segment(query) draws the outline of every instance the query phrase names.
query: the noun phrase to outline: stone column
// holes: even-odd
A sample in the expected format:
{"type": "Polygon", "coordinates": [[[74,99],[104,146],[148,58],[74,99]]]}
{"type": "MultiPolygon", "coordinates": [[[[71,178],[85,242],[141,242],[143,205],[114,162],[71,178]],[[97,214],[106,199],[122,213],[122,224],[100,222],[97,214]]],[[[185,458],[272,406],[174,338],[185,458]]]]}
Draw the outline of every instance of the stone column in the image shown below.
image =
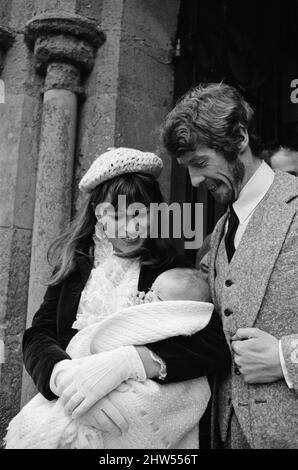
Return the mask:
{"type": "MultiPolygon", "coordinates": [[[[5,208],[2,200],[1,202],[0,219],[0,233],[1,237],[0,244],[0,320],[0,384],[2,381],[3,365],[7,360],[7,348],[4,347],[5,341],[5,330],[7,325],[6,306],[5,301],[8,288],[8,260],[7,251],[9,251],[10,243],[11,239],[9,231],[5,226],[5,208]]],[[[14,41],[14,34],[9,28],[0,25],[0,77],[4,66],[4,59],[7,51],[14,41]]],[[[0,438],[2,437],[1,433],[3,425],[7,423],[7,409],[3,409],[2,403],[3,403],[2,397],[0,393],[0,438]]],[[[4,81],[0,79],[0,107],[5,105],[5,90],[4,81]]],[[[0,122],[1,120],[2,112],[4,115],[4,109],[0,109],[0,122]]],[[[2,166],[0,158],[0,171],[2,166]]]]}
{"type": "MultiPolygon", "coordinates": [[[[1,198],[0,223],[0,385],[3,381],[3,364],[8,362],[7,353],[7,347],[4,347],[6,341],[5,336],[5,332],[7,325],[6,302],[9,280],[9,256],[8,254],[11,243],[11,233],[5,223],[7,219],[6,206],[1,198]]],[[[4,59],[7,51],[14,41],[14,33],[7,27],[0,25],[0,77],[4,66],[4,59]]],[[[2,437],[2,428],[7,424],[7,409],[4,409],[3,404],[3,394],[0,392],[0,442],[2,437]]],[[[2,116],[5,112],[4,108],[6,99],[4,81],[0,79],[0,123],[2,123],[2,116]]],[[[4,141],[3,134],[0,128],[0,136],[4,141]]],[[[0,152],[3,151],[4,146],[0,144],[0,152]]],[[[0,157],[0,170],[2,170],[2,160],[0,157]]]]}
{"type": "Polygon", "coordinates": [[[14,35],[12,31],[8,28],[0,25],[0,75],[1,73],[3,68],[4,62],[4,57],[7,50],[12,44],[14,39],[14,35]]]}
{"type": "MultiPolygon", "coordinates": [[[[12,44],[14,40],[14,35],[12,31],[8,28],[0,25],[0,77],[4,66],[4,60],[5,54],[7,50],[12,44]]],[[[1,364],[4,363],[5,356],[4,345],[4,340],[5,318],[0,314],[0,380],[1,378],[1,364]]],[[[4,83],[0,78],[0,107],[5,101],[5,88],[4,83]]]]}
{"type": "MultiPolygon", "coordinates": [[[[31,325],[32,318],[41,303],[51,271],[47,261],[47,250],[51,243],[69,225],[71,213],[72,189],[76,136],[78,99],[83,95],[82,81],[93,67],[96,50],[104,42],[104,36],[99,27],[97,22],[78,15],[58,12],[53,12],[33,18],[25,27],[25,38],[28,45],[33,50],[37,72],[45,75],[42,122],[41,129],[33,231],[28,302],[27,327],[31,325]]],[[[35,391],[31,380],[25,372],[22,393],[22,405],[31,398],[35,391]]]]}

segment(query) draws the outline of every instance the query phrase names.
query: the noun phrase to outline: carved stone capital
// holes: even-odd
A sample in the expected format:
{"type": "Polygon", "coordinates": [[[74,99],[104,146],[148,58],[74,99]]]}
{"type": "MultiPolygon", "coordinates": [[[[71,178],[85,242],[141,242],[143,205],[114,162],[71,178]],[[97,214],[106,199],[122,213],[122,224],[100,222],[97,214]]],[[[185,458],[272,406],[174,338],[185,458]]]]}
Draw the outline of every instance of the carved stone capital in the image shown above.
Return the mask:
{"type": "Polygon", "coordinates": [[[41,73],[46,73],[48,65],[53,62],[60,62],[74,65],[82,72],[90,72],[94,64],[95,54],[97,49],[105,40],[105,36],[96,21],[74,14],[70,14],[63,12],[52,12],[32,18],[25,26],[25,39],[28,45],[34,52],[37,70],[41,73]]]}
{"type": "Polygon", "coordinates": [[[76,94],[81,98],[79,99],[84,99],[85,96],[83,87],[81,85],[81,81],[80,72],[77,67],[69,63],[55,62],[51,62],[48,66],[47,71],[43,93],[49,90],[58,89],[62,89],[71,91],[76,94]]]}

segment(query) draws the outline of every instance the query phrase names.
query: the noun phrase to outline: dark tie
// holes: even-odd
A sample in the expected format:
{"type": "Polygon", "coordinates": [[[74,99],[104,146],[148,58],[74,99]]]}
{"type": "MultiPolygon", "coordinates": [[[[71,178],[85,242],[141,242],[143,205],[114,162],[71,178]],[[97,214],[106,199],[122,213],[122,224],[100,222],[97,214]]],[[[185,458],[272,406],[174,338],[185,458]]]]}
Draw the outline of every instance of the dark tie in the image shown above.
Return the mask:
{"type": "Polygon", "coordinates": [[[235,251],[234,240],[235,234],[239,225],[239,220],[233,208],[233,206],[230,206],[230,210],[228,228],[227,232],[225,236],[225,243],[227,255],[229,262],[230,263],[235,251]]]}

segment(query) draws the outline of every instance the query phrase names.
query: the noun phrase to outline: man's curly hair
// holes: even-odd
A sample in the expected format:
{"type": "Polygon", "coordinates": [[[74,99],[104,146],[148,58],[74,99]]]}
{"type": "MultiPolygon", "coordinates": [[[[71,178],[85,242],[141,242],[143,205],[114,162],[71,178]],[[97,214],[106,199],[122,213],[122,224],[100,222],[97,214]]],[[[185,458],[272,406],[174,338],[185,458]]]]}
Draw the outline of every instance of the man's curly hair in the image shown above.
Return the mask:
{"type": "Polygon", "coordinates": [[[187,151],[194,151],[198,145],[206,146],[222,153],[229,162],[236,160],[242,139],[241,128],[248,131],[250,148],[255,156],[259,155],[260,142],[254,130],[254,111],[234,87],[221,83],[202,84],[190,90],[179,100],[174,108],[167,116],[161,131],[161,139],[164,146],[171,156],[177,158],[187,151]]]}

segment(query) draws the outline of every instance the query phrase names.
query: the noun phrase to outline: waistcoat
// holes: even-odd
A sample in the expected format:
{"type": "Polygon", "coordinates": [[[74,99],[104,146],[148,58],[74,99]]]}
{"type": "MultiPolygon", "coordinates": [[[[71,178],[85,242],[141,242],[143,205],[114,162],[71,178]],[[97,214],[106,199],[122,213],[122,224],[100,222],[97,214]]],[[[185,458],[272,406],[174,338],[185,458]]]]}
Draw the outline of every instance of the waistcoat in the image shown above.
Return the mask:
{"type": "MultiPolygon", "coordinates": [[[[231,294],[230,284],[235,277],[228,261],[223,235],[218,249],[215,266],[216,271],[215,284],[215,305],[221,317],[224,331],[228,343],[230,346],[230,339],[236,332],[239,327],[243,326],[237,318],[237,297],[231,294]]],[[[243,378],[235,375],[235,365],[233,362],[230,376],[224,380],[220,387],[218,406],[221,437],[223,441],[226,439],[230,417],[234,406],[237,410],[240,407],[245,408],[249,397],[242,397],[239,401],[237,382],[243,378]]],[[[249,431],[249,425],[247,421],[246,436],[249,431]]],[[[236,249],[234,256],[238,253],[236,249]]]]}

